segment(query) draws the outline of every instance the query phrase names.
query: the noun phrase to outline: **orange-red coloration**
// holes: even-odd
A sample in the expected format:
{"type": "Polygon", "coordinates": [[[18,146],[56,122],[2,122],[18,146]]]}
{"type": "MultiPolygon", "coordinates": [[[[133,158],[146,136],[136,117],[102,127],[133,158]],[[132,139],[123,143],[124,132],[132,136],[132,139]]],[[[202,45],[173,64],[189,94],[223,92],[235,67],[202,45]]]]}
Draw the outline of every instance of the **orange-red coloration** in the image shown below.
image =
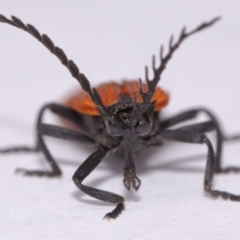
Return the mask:
{"type": "MultiPolygon", "coordinates": [[[[141,104],[142,100],[139,90],[139,81],[125,81],[121,84],[113,82],[101,84],[100,86],[96,87],[96,89],[100,96],[105,107],[107,107],[112,105],[118,102],[121,94],[129,94],[132,100],[134,97],[135,92],[137,101],[141,104]]],[[[100,115],[98,110],[93,102],[89,96],[85,91],[81,90],[76,93],[66,101],[64,105],[84,114],[97,116],[100,115]]],[[[155,106],[153,110],[158,111],[167,105],[169,97],[167,93],[165,93],[162,89],[158,87],[155,92],[151,100],[151,101],[155,101],[155,106]]],[[[146,84],[143,84],[143,89],[144,93],[148,89],[146,84]]]]}

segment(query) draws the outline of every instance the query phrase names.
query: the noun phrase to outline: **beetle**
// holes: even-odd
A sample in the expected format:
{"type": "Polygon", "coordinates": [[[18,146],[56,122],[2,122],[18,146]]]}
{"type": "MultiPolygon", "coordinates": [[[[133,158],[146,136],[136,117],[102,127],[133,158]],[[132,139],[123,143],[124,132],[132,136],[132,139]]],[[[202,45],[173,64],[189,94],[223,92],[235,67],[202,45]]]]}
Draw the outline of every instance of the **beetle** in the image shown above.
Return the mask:
{"type": "MultiPolygon", "coordinates": [[[[41,109],[37,119],[37,142],[35,147],[24,146],[4,148],[0,149],[0,153],[6,153],[23,151],[28,152],[42,152],[51,167],[51,171],[18,169],[16,171],[28,176],[40,176],[57,177],[61,175],[61,170],[46,146],[43,136],[49,136],[77,142],[95,144],[97,148],[78,168],[72,178],[74,183],[81,191],[94,198],[115,204],[113,211],[106,214],[104,218],[115,219],[124,209],[124,198],[114,193],[87,186],[81,182],[94,170],[107,154],[117,149],[121,149],[124,154],[125,162],[123,172],[123,183],[127,190],[133,189],[137,191],[140,187],[141,181],[136,173],[135,154],[138,150],[150,146],[160,146],[167,142],[179,142],[201,144],[205,144],[208,150],[206,167],[204,179],[204,190],[213,197],[221,197],[235,201],[240,201],[240,196],[218,190],[212,189],[212,182],[215,173],[234,171],[240,171],[237,167],[221,168],[221,157],[223,141],[227,139],[224,135],[215,116],[208,110],[204,108],[198,108],[185,111],[165,120],[160,119],[159,113],[168,103],[168,94],[157,85],[166,66],[175,51],[185,39],[215,24],[221,17],[217,17],[208,22],[203,23],[188,33],[184,27],[175,43],[172,35],[170,39],[168,51],[166,55],[162,45],[160,49],[160,65],[156,66],[154,55],[152,61],[153,79],[149,78],[147,66],[145,70],[145,84],[141,79],[134,81],[125,81],[120,84],[115,82],[105,83],[93,89],[86,76],[80,72],[76,64],[68,58],[62,49],[54,45],[53,41],[45,34],[41,34],[32,24],[25,24],[18,18],[14,16],[9,19],[0,14],[0,21],[21,29],[29,33],[38,40],[54,55],[59,59],[81,86],[82,90],[73,95],[63,104],[52,103],[44,105],[41,109]],[[80,130],[74,130],[54,125],[43,123],[42,119],[46,110],[50,110],[55,114],[74,123],[80,130]],[[194,118],[201,112],[205,113],[211,120],[174,129],[170,128],[175,125],[194,118]],[[216,156],[213,149],[212,143],[204,133],[215,130],[217,139],[216,156]]],[[[240,138],[236,135],[235,139],[240,138]]]]}

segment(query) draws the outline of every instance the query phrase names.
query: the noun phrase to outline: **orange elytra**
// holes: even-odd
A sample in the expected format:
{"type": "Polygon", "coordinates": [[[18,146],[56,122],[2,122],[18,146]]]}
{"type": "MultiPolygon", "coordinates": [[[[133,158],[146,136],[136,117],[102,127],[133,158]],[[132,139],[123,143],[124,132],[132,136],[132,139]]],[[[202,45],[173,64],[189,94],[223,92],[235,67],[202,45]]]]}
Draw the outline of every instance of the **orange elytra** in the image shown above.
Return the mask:
{"type": "MultiPolygon", "coordinates": [[[[104,106],[108,107],[118,102],[121,94],[129,94],[130,98],[133,99],[135,93],[136,95],[137,102],[141,103],[142,99],[139,90],[139,82],[135,80],[124,81],[120,84],[113,82],[106,83],[99,85],[96,89],[102,100],[104,106]]],[[[67,99],[64,105],[73,109],[83,114],[96,116],[100,115],[99,111],[94,103],[86,92],[81,90],[74,93],[71,97],[67,99]]],[[[157,87],[153,96],[150,100],[155,102],[154,111],[158,111],[162,109],[162,108],[166,106],[169,100],[169,95],[159,87],[157,87]]],[[[143,90],[144,92],[148,90],[147,84],[143,84],[143,90]]]]}

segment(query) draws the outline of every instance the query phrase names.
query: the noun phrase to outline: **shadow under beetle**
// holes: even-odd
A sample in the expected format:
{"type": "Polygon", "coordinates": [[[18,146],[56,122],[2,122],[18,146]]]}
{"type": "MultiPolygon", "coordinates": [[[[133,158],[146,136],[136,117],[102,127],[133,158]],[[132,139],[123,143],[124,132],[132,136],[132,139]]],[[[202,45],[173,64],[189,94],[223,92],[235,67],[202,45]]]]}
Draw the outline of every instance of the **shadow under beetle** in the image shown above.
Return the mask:
{"type": "Polygon", "coordinates": [[[43,106],[38,116],[37,123],[37,142],[35,147],[20,146],[0,149],[0,153],[6,153],[22,151],[31,152],[42,152],[51,166],[51,171],[17,169],[17,171],[29,176],[35,175],[40,176],[57,177],[61,175],[61,171],[58,165],[51,155],[44,141],[43,136],[47,136],[85,143],[97,144],[98,149],[87,158],[75,172],[72,179],[79,189],[90,196],[103,201],[117,204],[113,211],[106,214],[105,218],[116,218],[124,209],[124,198],[119,195],[87,186],[82,184],[83,180],[92,172],[108,153],[118,148],[123,148],[125,160],[123,172],[123,184],[128,189],[138,190],[141,184],[136,172],[136,168],[134,160],[136,151],[148,146],[159,146],[166,142],[180,142],[200,144],[204,144],[208,147],[207,160],[204,181],[204,190],[214,197],[218,196],[235,201],[240,201],[240,197],[230,193],[212,189],[212,184],[214,173],[234,171],[240,171],[235,167],[221,168],[221,156],[223,141],[228,140],[239,139],[239,135],[228,139],[224,136],[215,117],[211,112],[204,108],[192,109],[176,115],[166,120],[161,120],[158,113],[168,103],[168,95],[157,86],[163,71],[175,51],[186,38],[216,23],[220,18],[216,18],[200,25],[192,31],[187,31],[184,27],[175,43],[172,35],[169,42],[168,54],[164,54],[162,45],[160,51],[160,65],[156,67],[154,55],[152,61],[153,79],[148,78],[148,68],[145,69],[145,84],[140,81],[126,81],[121,84],[113,83],[103,84],[96,88],[92,88],[89,81],[72,60],[69,60],[62,49],[54,45],[51,39],[45,34],[41,35],[35,27],[29,24],[24,24],[19,18],[12,16],[10,20],[0,14],[0,21],[21,29],[29,33],[42,43],[48,50],[58,58],[80,84],[83,90],[74,95],[63,105],[53,103],[43,106]],[[43,114],[46,110],[50,110],[55,114],[72,122],[81,129],[85,129],[86,133],[48,124],[42,123],[43,114]],[[211,120],[183,127],[173,130],[169,128],[177,124],[194,118],[201,112],[205,113],[211,120]],[[216,130],[217,138],[216,156],[211,143],[204,133],[216,130]]]}

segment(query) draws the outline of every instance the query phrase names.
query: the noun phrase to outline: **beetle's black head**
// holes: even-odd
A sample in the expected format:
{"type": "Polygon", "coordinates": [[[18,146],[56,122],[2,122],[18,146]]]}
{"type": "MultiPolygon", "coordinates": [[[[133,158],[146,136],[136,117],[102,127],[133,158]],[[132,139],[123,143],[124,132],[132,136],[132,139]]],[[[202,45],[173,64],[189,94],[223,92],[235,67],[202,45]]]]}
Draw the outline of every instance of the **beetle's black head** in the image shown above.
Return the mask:
{"type": "Polygon", "coordinates": [[[152,120],[151,116],[153,112],[153,108],[143,112],[141,110],[143,107],[141,103],[137,103],[136,100],[132,100],[125,95],[121,96],[121,97],[119,102],[110,108],[110,110],[112,113],[112,119],[107,119],[105,123],[106,125],[107,131],[113,136],[123,136],[124,129],[125,130],[131,130],[135,136],[144,136],[148,134],[151,130],[152,128],[152,120]]]}

